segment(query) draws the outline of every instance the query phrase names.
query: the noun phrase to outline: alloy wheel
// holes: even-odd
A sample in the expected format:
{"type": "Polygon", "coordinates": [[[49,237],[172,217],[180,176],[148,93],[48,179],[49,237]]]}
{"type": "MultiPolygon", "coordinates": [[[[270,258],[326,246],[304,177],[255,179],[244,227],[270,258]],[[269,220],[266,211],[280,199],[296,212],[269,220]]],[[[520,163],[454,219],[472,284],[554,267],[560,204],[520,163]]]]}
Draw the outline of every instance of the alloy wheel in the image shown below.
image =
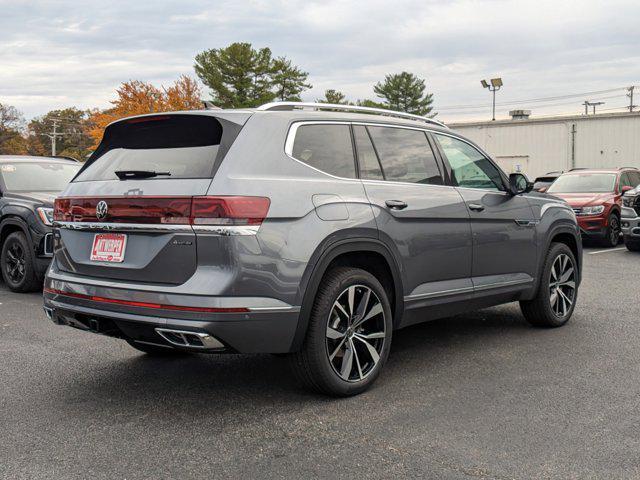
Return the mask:
{"type": "Polygon", "coordinates": [[[620,224],[618,219],[616,216],[612,216],[610,220],[610,240],[612,245],[617,245],[619,240],[621,228],[620,229],[620,224]]]}
{"type": "Polygon", "coordinates": [[[10,281],[15,284],[19,284],[24,278],[26,271],[26,264],[25,253],[21,245],[17,242],[13,242],[8,247],[6,254],[6,259],[5,270],[10,281]]]}
{"type": "Polygon", "coordinates": [[[576,285],[575,269],[571,258],[565,254],[560,254],[554,261],[552,266],[549,285],[550,293],[549,299],[552,310],[556,316],[561,318],[567,315],[567,314],[572,307],[575,299],[576,285]]]}
{"type": "Polygon", "coordinates": [[[345,289],[336,299],[329,315],[326,332],[326,351],[333,370],[345,381],[354,382],[361,381],[373,372],[380,359],[386,337],[385,315],[381,301],[372,289],[363,285],[352,285],[345,289]]]}

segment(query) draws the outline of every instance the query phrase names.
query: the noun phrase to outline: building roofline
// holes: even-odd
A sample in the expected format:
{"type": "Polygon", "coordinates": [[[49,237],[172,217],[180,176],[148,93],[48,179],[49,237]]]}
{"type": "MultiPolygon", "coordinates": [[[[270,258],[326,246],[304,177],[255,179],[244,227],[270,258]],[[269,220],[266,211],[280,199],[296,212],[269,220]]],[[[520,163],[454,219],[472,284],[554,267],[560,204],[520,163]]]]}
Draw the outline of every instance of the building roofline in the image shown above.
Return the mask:
{"type": "Polygon", "coordinates": [[[493,121],[450,122],[446,125],[453,129],[463,127],[470,127],[507,126],[527,124],[546,123],[553,123],[566,121],[589,120],[595,120],[634,117],[640,117],[640,112],[613,112],[608,113],[585,115],[584,114],[556,116],[542,117],[523,119],[505,119],[493,121]]]}

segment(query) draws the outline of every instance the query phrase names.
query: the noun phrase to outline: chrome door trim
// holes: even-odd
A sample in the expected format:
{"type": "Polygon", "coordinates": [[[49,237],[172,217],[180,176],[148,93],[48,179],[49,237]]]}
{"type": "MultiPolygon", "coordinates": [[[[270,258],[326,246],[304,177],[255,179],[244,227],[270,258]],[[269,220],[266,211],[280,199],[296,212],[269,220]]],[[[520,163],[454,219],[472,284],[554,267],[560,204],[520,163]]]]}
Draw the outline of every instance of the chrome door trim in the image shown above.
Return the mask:
{"type": "Polygon", "coordinates": [[[502,282],[498,282],[490,284],[478,286],[457,288],[457,289],[444,290],[435,292],[430,292],[422,294],[410,295],[404,297],[404,301],[407,302],[430,298],[437,298],[459,294],[468,293],[474,293],[474,292],[500,288],[507,286],[512,286],[522,284],[528,284],[533,283],[534,279],[520,279],[518,280],[514,280],[502,282]]]}

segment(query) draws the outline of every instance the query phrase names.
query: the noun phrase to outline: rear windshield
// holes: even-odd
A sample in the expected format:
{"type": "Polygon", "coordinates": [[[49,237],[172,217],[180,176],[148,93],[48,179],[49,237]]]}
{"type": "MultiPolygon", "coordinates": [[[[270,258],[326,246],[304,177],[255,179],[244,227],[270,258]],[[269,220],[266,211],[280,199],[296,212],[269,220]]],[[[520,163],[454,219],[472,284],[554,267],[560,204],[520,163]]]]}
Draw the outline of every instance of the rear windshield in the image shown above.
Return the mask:
{"type": "Polygon", "coordinates": [[[6,190],[12,192],[58,192],[64,190],[69,181],[74,177],[80,168],[80,164],[68,164],[49,162],[19,162],[11,164],[7,163],[0,164],[0,176],[6,190]]]}
{"type": "Polygon", "coordinates": [[[159,176],[149,176],[150,181],[154,178],[165,179],[210,178],[222,139],[223,127],[215,117],[194,115],[160,115],[152,117],[143,117],[117,123],[108,128],[100,146],[89,160],[88,165],[75,180],[77,182],[103,180],[119,180],[117,172],[137,171],[154,172],[159,176]]]}
{"type": "Polygon", "coordinates": [[[615,174],[604,173],[600,174],[588,173],[590,174],[575,174],[563,175],[557,178],[547,191],[549,193],[595,193],[610,192],[614,191],[616,178],[615,174]]]}

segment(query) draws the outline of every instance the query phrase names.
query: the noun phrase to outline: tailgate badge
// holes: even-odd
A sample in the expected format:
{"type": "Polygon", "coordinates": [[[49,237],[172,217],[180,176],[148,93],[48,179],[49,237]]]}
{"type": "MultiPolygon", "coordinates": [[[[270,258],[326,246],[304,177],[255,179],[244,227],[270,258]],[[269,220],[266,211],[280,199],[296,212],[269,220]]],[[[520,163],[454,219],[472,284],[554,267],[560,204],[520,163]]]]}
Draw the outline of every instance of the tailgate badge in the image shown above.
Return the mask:
{"type": "Polygon", "coordinates": [[[108,207],[107,203],[103,200],[96,205],[96,216],[98,220],[103,220],[107,217],[108,211],[108,207]]]}

